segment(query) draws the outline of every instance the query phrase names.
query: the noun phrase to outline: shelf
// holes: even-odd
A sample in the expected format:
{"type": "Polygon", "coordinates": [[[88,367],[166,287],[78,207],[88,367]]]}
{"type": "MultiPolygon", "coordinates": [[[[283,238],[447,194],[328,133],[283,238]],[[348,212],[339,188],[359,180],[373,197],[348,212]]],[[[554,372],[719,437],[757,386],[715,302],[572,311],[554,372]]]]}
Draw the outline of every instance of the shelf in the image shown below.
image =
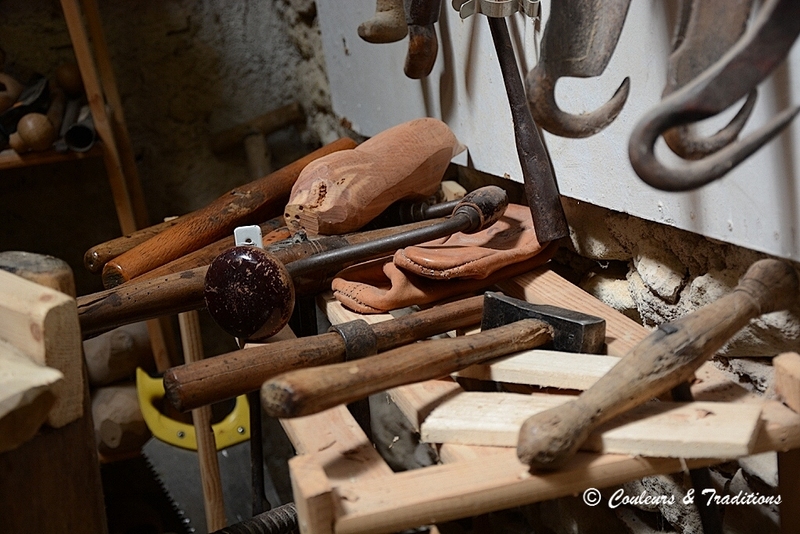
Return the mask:
{"type": "Polygon", "coordinates": [[[19,168],[46,164],[73,161],[88,158],[95,158],[103,156],[103,148],[98,142],[89,150],[85,152],[58,152],[51,150],[40,152],[31,152],[23,154],[19,154],[11,149],[0,151],[0,170],[19,168]]]}

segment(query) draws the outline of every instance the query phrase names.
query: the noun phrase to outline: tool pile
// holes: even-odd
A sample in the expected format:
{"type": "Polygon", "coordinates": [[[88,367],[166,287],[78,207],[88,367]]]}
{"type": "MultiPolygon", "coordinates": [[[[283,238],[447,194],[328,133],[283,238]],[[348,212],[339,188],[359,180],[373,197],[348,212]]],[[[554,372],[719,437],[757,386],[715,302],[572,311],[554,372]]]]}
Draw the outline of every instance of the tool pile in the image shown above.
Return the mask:
{"type": "MultiPolygon", "coordinates": [[[[518,155],[522,164],[527,206],[509,204],[504,189],[488,185],[438,207],[433,202],[450,161],[463,148],[444,122],[427,117],[400,124],[361,143],[342,138],[281,169],[229,192],[202,209],[86,252],[87,268],[102,274],[106,290],[77,299],[83,336],[92,336],[126,324],[180,312],[183,335],[198,338],[196,319],[184,314],[205,307],[216,323],[239,342],[240,350],[208,358],[196,354],[182,365],[162,369],[165,400],[177,411],[198,413],[206,406],[246,395],[250,403],[251,455],[261,452],[260,406],[268,416],[287,419],[316,414],[345,403],[369,436],[368,396],[391,388],[449,376],[513,353],[546,347],[552,359],[564,353],[603,354],[607,344],[605,320],[579,311],[525,302],[486,290],[547,263],[569,231],[552,166],[536,125],[558,135],[577,138],[595,134],[612,122],[625,104],[631,82],[626,78],[610,101],[593,113],[574,117],[558,109],[552,92],[559,77],[601,75],[621,33],[629,2],[555,2],[545,31],[540,63],[522,81],[504,17],[521,9],[534,15],[533,3],[474,1],[453,3],[464,18],[482,12],[488,18],[512,113],[518,155]],[[360,320],[335,325],[327,333],[316,333],[314,297],[328,290],[344,306],[363,315],[410,309],[413,313],[375,324],[360,320]],[[230,237],[236,228],[257,226],[257,237],[242,241],[230,237]],[[480,332],[439,339],[429,337],[479,325],[480,332]],[[299,338],[274,340],[288,324],[299,338]],[[386,220],[401,222],[379,227],[386,220]]],[[[800,30],[800,11],[788,0],[767,0],[747,32],[742,31],[750,5],[720,14],[696,2],[684,2],[684,24],[676,38],[671,85],[665,89],[664,101],[635,127],[630,146],[631,161],[643,180],[663,189],[687,189],[714,181],[777,133],[797,111],[784,112],[772,125],[740,142],[735,142],[751,108],[754,88],[783,58],[800,30]],[[713,138],[701,139],[686,125],[717,113],[751,94],[733,122],[713,138]],[[677,154],[696,161],[680,171],[663,171],[653,155],[654,140],[663,133],[677,154]],[[701,27],[724,14],[739,33],[727,41],[713,37],[718,49],[706,50],[701,27]],[[703,61],[686,64],[690,45],[707,51],[703,61]],[[771,61],[752,61],[752,50],[761,50],[771,61]]],[[[686,403],[693,400],[685,385],[726,340],[756,316],[794,306],[800,291],[796,269],[778,260],[757,261],[729,295],[679,320],[661,325],[581,394],[518,422],[517,456],[534,473],[564,468],[581,448],[596,447],[590,436],[605,423],[667,393],[686,403]]],[[[436,56],[438,2],[379,0],[375,18],[361,25],[359,35],[372,43],[410,38],[405,74],[416,79],[427,75],[436,56]]],[[[199,423],[194,415],[198,452],[213,462],[216,448],[209,415],[199,423]],[[199,437],[212,437],[204,454],[199,437]]],[[[262,458],[253,456],[253,516],[265,509],[262,458]]],[[[226,524],[217,496],[205,493],[209,529],[226,524]]],[[[704,524],[713,529],[714,510],[701,510],[704,524]]]]}

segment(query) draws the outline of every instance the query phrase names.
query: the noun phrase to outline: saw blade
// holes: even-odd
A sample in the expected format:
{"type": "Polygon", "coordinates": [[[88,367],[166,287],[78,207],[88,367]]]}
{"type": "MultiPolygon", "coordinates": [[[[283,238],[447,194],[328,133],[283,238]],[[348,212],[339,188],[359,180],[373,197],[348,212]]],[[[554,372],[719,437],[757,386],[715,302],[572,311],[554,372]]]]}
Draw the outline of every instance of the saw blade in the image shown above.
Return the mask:
{"type": "MultiPolygon", "coordinates": [[[[206,532],[204,504],[198,457],[196,452],[176,447],[154,438],[146,443],[142,449],[142,453],[151,465],[163,486],[186,518],[192,532],[206,532]]],[[[218,451],[218,456],[227,524],[238,523],[252,516],[251,503],[249,443],[245,442],[218,451]]]]}
{"type": "Polygon", "coordinates": [[[103,464],[101,470],[109,532],[121,532],[146,531],[167,532],[179,534],[192,534],[194,530],[178,505],[173,499],[160,479],[157,472],[144,455],[132,458],[103,464]]]}

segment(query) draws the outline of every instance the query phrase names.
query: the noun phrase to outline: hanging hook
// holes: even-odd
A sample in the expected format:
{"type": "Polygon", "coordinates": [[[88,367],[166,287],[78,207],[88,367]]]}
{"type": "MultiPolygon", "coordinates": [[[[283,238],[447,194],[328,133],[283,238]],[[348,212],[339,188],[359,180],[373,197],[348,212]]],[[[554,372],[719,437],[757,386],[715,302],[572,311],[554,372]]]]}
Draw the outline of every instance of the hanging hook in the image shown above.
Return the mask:
{"type": "MultiPolygon", "coordinates": [[[[752,9],[753,0],[741,0],[734,2],[710,2],[702,0],[682,0],[679,19],[673,42],[673,49],[669,57],[666,83],[662,95],[663,99],[690,82],[715,62],[737,42],[745,32],[752,9]]],[[[715,152],[736,140],[750,115],[755,104],[757,93],[755,89],[748,94],[746,101],[729,124],[711,136],[702,136],[691,125],[684,125],[668,130],[662,134],[667,144],[674,153],[685,159],[697,160],[715,152]]]]}
{"type": "Polygon", "coordinates": [[[800,3],[795,0],[766,0],[751,28],[729,51],[690,83],[664,99],[644,116],[633,130],[629,143],[629,157],[635,171],[643,181],[656,188],[671,191],[684,191],[702,186],[722,176],[770,140],[794,118],[800,107],[788,109],[744,139],[729,145],[712,155],[677,168],[664,167],[655,157],[654,146],[659,135],[671,128],[710,117],[729,107],[749,93],[783,60],[800,32],[800,3]]]}
{"type": "Polygon", "coordinates": [[[562,77],[596,77],[603,73],[617,44],[631,0],[560,0],[551,4],[551,11],[543,34],[540,59],[526,77],[526,88],[532,115],[537,124],[555,135],[572,138],[584,138],[599,132],[615,119],[626,102],[630,87],[630,80],[626,77],[608,102],[593,112],[577,115],[565,112],[558,107],[554,93],[557,80],[562,77]]]}

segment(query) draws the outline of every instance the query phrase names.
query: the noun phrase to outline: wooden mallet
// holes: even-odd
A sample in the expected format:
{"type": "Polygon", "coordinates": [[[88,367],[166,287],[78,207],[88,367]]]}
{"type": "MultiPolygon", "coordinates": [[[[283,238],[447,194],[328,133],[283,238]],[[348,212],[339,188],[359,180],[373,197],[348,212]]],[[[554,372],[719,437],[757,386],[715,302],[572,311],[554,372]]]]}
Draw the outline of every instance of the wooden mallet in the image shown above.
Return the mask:
{"type": "Polygon", "coordinates": [[[714,302],[678,320],[663,324],[628,353],[606,374],[574,400],[552,409],[537,414],[527,419],[520,430],[517,453],[521,461],[538,469],[552,469],[560,467],[574,455],[595,428],[618,415],[648,401],[693,378],[694,372],[732,336],[752,319],[763,314],[787,308],[798,300],[798,274],[790,265],[777,260],[762,260],[752,265],[733,291],[714,302]]]}

